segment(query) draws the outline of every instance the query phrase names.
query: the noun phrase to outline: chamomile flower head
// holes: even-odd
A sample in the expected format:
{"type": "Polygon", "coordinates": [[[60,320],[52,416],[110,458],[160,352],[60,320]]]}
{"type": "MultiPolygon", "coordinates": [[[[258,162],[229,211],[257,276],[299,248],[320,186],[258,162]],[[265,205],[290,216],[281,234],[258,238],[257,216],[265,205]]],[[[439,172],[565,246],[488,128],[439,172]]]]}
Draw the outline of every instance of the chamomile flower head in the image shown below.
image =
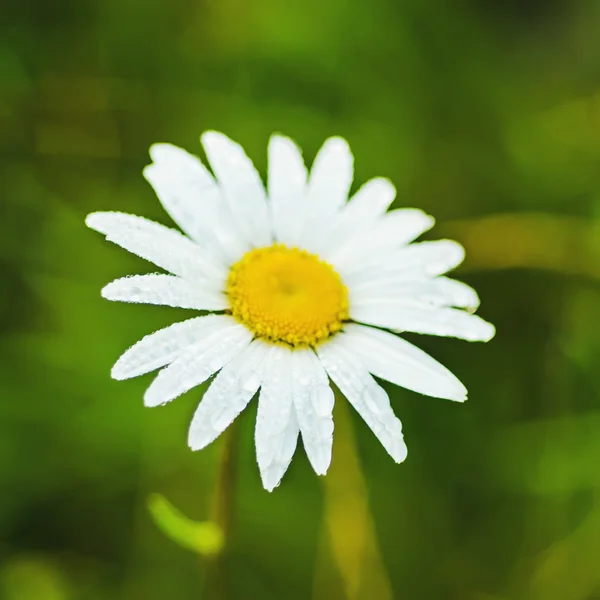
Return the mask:
{"type": "Polygon", "coordinates": [[[473,314],[480,301],[474,289],[442,275],[463,261],[463,247],[451,240],[413,243],[435,224],[433,218],[418,209],[388,209],[395,197],[395,188],[386,178],[371,179],[349,198],[353,175],[353,158],[347,142],[337,136],[326,140],[308,173],[298,147],[288,138],[273,134],[268,147],[267,188],[241,146],[218,132],[205,132],[201,138],[211,171],[198,158],[175,146],[158,143],[150,148],[152,163],[143,170],[163,206],[183,233],[137,216],[115,212],[91,213],[85,223],[114,243],[158,266],[165,274],[134,275],[111,282],[101,292],[109,300],[180,307],[203,313],[148,335],[127,350],[112,368],[113,378],[125,379],[160,370],[143,397],[147,406],[163,405],[214,376],[194,415],[189,432],[189,445],[194,451],[206,447],[223,432],[259,392],[255,436],[257,459],[264,488],[270,491],[279,484],[293,457],[299,436],[316,474],[325,474],[332,458],[334,382],[396,462],[403,462],[407,453],[400,424],[375,376],[421,394],[458,401],[466,400],[467,390],[449,370],[397,334],[408,332],[454,337],[472,341],[489,341],[495,327],[473,314]]]}

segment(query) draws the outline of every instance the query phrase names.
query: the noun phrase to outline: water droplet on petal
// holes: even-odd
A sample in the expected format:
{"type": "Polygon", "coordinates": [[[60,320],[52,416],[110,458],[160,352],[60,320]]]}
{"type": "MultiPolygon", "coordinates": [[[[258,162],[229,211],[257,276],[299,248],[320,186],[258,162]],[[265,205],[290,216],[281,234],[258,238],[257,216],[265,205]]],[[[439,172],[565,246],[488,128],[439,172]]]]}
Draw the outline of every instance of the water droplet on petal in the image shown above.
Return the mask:
{"type": "Polygon", "coordinates": [[[365,387],[361,394],[361,398],[369,410],[376,415],[380,415],[387,402],[387,396],[382,388],[374,385],[373,386],[365,387]]]}
{"type": "Polygon", "coordinates": [[[239,374],[239,380],[241,389],[248,392],[255,391],[257,390],[261,383],[261,379],[260,375],[257,371],[253,370],[248,370],[239,374]]]}
{"type": "Polygon", "coordinates": [[[310,401],[316,413],[320,417],[327,416],[333,410],[334,400],[334,396],[328,385],[321,385],[311,390],[310,397],[310,401]]]}
{"type": "Polygon", "coordinates": [[[231,423],[234,417],[229,407],[223,406],[221,409],[212,414],[210,420],[211,424],[215,430],[221,431],[228,427],[231,423]]]}

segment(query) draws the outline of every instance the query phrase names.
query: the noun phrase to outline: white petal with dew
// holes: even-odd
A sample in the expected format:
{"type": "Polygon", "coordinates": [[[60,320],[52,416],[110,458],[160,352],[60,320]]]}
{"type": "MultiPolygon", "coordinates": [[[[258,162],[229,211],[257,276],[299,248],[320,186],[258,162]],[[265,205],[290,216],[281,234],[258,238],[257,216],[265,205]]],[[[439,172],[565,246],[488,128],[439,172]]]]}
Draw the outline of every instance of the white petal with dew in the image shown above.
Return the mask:
{"type": "Polygon", "coordinates": [[[175,230],[138,216],[115,212],[96,212],[88,215],[86,219],[87,226],[105,235],[106,239],[170,272],[183,277],[196,277],[208,279],[223,276],[224,266],[190,239],[175,230]]]}
{"type": "Polygon", "coordinates": [[[391,246],[400,246],[408,244],[433,227],[435,223],[435,219],[430,215],[419,209],[411,208],[403,208],[390,211],[383,216],[381,220],[373,230],[373,237],[379,238],[381,242],[391,246]]]}
{"type": "Polygon", "coordinates": [[[373,378],[362,363],[351,354],[345,350],[344,345],[340,340],[340,336],[336,336],[317,347],[318,356],[329,376],[363,419],[395,461],[399,463],[406,459],[407,451],[403,438],[401,423],[392,410],[387,393],[373,378]]]}
{"type": "Polygon", "coordinates": [[[443,240],[435,240],[437,241],[414,243],[403,249],[398,251],[395,257],[404,268],[414,268],[430,276],[442,275],[448,271],[455,268],[461,264],[465,257],[465,252],[463,247],[459,243],[452,240],[443,240]]]}
{"type": "Polygon", "coordinates": [[[312,166],[308,183],[307,198],[308,205],[326,214],[330,214],[341,208],[347,200],[353,177],[353,157],[347,141],[340,137],[332,137],[327,139],[319,151],[312,166]]]}
{"type": "Polygon", "coordinates": [[[392,183],[384,178],[375,178],[366,182],[347,203],[331,225],[331,232],[327,235],[322,237],[314,246],[313,251],[324,257],[327,256],[347,242],[353,240],[355,236],[369,230],[381,217],[395,198],[396,191],[392,183]]]}
{"type": "Polygon", "coordinates": [[[404,304],[399,300],[395,302],[373,302],[356,306],[351,306],[350,316],[354,321],[385,328],[400,332],[406,331],[417,333],[448,337],[454,337],[470,341],[478,341],[487,342],[495,335],[495,327],[478,316],[453,308],[417,307],[413,305],[404,304]]]}
{"type": "Polygon", "coordinates": [[[207,380],[214,373],[219,370],[242,351],[250,342],[253,334],[244,326],[237,323],[230,317],[226,317],[230,322],[223,323],[219,330],[214,332],[201,341],[189,347],[172,363],[160,372],[145,393],[144,402],[146,406],[157,406],[170,401],[207,380]]]}
{"type": "Polygon", "coordinates": [[[292,386],[293,400],[305,450],[313,468],[318,475],[324,475],[327,471],[331,461],[334,425],[332,413],[334,402],[334,394],[329,384],[327,375],[315,353],[312,349],[297,349],[292,352],[292,386]]]}
{"type": "Polygon", "coordinates": [[[188,444],[192,450],[199,450],[205,447],[217,438],[234,420],[245,408],[262,383],[263,361],[270,347],[257,338],[219,372],[203,397],[193,417],[189,431],[188,444]]]}
{"type": "Polygon", "coordinates": [[[176,323],[146,336],[131,347],[118,359],[111,372],[113,378],[119,380],[135,377],[152,371],[171,363],[179,357],[182,352],[230,323],[230,318],[222,315],[207,315],[176,323]]]}
{"type": "Polygon", "coordinates": [[[403,387],[425,395],[459,401],[466,401],[467,391],[463,384],[446,368],[426,353],[398,336],[388,332],[355,324],[349,324],[344,327],[344,333],[339,334],[340,342],[346,350],[356,356],[369,372],[378,377],[403,387]]]}
{"type": "Polygon", "coordinates": [[[348,287],[369,278],[377,279],[402,272],[413,278],[419,274],[431,277],[443,274],[461,264],[465,256],[464,248],[457,242],[450,240],[438,240],[434,241],[414,243],[400,249],[394,250],[386,256],[375,259],[371,256],[367,256],[358,260],[351,264],[344,263],[340,265],[334,264],[348,287]]]}
{"type": "Polygon", "coordinates": [[[329,261],[342,269],[350,267],[358,262],[376,262],[387,257],[391,250],[404,246],[432,227],[435,219],[418,209],[397,209],[385,215],[374,224],[370,229],[359,235],[355,235],[325,257],[329,261]]]}
{"type": "Polygon", "coordinates": [[[293,246],[297,244],[302,225],[301,216],[304,209],[303,205],[305,201],[307,172],[300,150],[291,139],[274,133],[269,142],[268,153],[268,188],[274,235],[276,240],[289,246],[293,246]]]}
{"type": "Polygon", "coordinates": [[[297,443],[299,428],[293,403],[292,380],[292,351],[286,347],[272,345],[266,363],[259,398],[255,432],[257,459],[263,485],[268,491],[272,491],[280,482],[292,459],[297,443]]]}
{"type": "Polygon", "coordinates": [[[450,306],[468,309],[473,312],[480,306],[480,299],[476,291],[470,286],[460,281],[442,276],[433,279],[431,289],[425,283],[422,288],[417,288],[417,296],[427,302],[439,306],[450,306]]]}
{"type": "Polygon", "coordinates": [[[333,137],[326,140],[316,157],[309,176],[304,211],[303,226],[299,241],[300,246],[312,252],[316,252],[321,242],[331,230],[331,220],[347,201],[353,177],[353,157],[347,142],[342,137],[333,137]]]}
{"type": "Polygon", "coordinates": [[[272,241],[270,216],[263,184],[257,171],[241,146],[221,133],[210,131],[205,133],[200,137],[209,161],[218,181],[237,226],[249,243],[257,247],[268,246],[272,241]]]}
{"type": "Polygon", "coordinates": [[[379,217],[384,215],[392,203],[396,196],[396,188],[388,178],[376,177],[364,183],[354,195],[350,198],[341,215],[341,219],[346,219],[362,223],[366,220],[373,221],[379,217]]]}
{"type": "Polygon", "coordinates": [[[227,207],[220,190],[212,175],[198,158],[173,145],[161,143],[150,147],[150,156],[155,162],[144,169],[144,175],[152,186],[165,209],[181,229],[196,241],[207,246],[216,245],[218,254],[229,259],[239,256],[244,250],[245,246],[230,214],[222,209],[227,207]]]}
{"type": "Polygon", "coordinates": [[[366,278],[362,283],[353,285],[350,289],[350,303],[352,307],[356,307],[374,302],[376,303],[413,301],[416,305],[446,307],[455,307],[466,308],[473,311],[478,308],[480,303],[479,298],[475,290],[462,282],[442,276],[433,279],[421,276],[414,278],[407,277],[401,272],[393,276],[384,277],[377,279],[366,278]]]}
{"type": "Polygon", "coordinates": [[[154,163],[144,168],[144,175],[155,191],[164,208],[182,230],[193,239],[201,242],[210,228],[210,221],[219,202],[223,201],[218,187],[211,174],[198,158],[173,145],[165,143],[151,145],[150,155],[154,163]]]}
{"type": "Polygon", "coordinates": [[[228,306],[227,298],[218,290],[223,289],[223,285],[207,285],[171,275],[153,274],[131,276],[115,280],[104,287],[101,293],[104,298],[114,301],[160,305],[201,310],[225,310],[228,306]]]}

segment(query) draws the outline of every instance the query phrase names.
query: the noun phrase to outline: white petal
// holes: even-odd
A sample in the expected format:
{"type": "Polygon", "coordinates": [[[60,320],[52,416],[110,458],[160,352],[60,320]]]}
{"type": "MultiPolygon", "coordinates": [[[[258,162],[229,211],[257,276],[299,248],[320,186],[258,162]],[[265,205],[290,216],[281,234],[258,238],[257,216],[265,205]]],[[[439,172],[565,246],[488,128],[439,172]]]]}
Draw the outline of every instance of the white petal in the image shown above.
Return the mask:
{"type": "Polygon", "coordinates": [[[363,282],[350,287],[350,304],[354,307],[373,302],[394,302],[412,300],[418,305],[428,305],[442,307],[452,306],[474,310],[479,306],[479,297],[473,288],[459,281],[440,276],[432,279],[424,277],[412,278],[406,276],[403,272],[377,279],[366,278],[363,282]]]}
{"type": "Polygon", "coordinates": [[[171,144],[162,143],[152,145],[149,152],[154,163],[144,168],[144,176],[152,186],[165,209],[181,229],[193,239],[201,241],[206,237],[207,222],[216,210],[217,205],[221,200],[220,191],[212,176],[198,158],[171,144]]]}
{"type": "Polygon", "coordinates": [[[228,211],[220,190],[212,175],[198,158],[171,144],[154,144],[149,151],[154,163],[144,168],[144,175],[154,189],[163,206],[179,227],[193,239],[206,246],[217,246],[219,254],[230,260],[241,255],[247,247],[236,229],[232,218],[228,211]]]}
{"type": "Polygon", "coordinates": [[[317,353],[325,369],[330,377],[377,437],[388,452],[396,462],[400,463],[406,458],[407,450],[403,439],[401,423],[392,410],[387,393],[373,378],[362,363],[345,350],[340,336],[334,336],[331,340],[322,344],[317,347],[317,353]]]}
{"type": "Polygon", "coordinates": [[[357,306],[351,306],[350,316],[354,321],[386,328],[399,332],[404,331],[448,337],[454,337],[471,341],[489,341],[495,334],[494,326],[475,315],[453,308],[440,308],[428,307],[422,308],[403,303],[400,299],[397,303],[387,302],[374,302],[357,306]]]}
{"type": "Polygon", "coordinates": [[[363,184],[350,200],[344,208],[341,218],[355,221],[360,224],[368,220],[373,222],[379,217],[385,214],[391,204],[396,196],[396,189],[390,180],[381,177],[377,177],[370,180],[363,184]]]}
{"type": "Polygon", "coordinates": [[[255,434],[257,460],[263,485],[268,491],[272,491],[280,482],[292,459],[297,443],[299,429],[292,398],[292,387],[291,383],[292,369],[291,349],[273,345],[266,360],[266,366],[259,398],[255,434]]]}
{"type": "Polygon", "coordinates": [[[259,175],[251,161],[247,156],[241,146],[221,133],[210,131],[204,133],[201,138],[205,150],[211,166],[216,176],[237,226],[249,243],[257,247],[268,246],[272,241],[270,218],[265,191],[259,175]]]}
{"type": "Polygon", "coordinates": [[[420,274],[432,277],[442,274],[458,266],[464,259],[465,253],[463,247],[455,241],[449,240],[437,240],[437,241],[414,243],[406,247],[394,251],[384,258],[374,259],[369,255],[352,263],[344,263],[338,265],[333,260],[332,262],[349,287],[368,278],[377,278],[387,276],[403,271],[412,273],[412,276],[420,274]]]}
{"type": "Polygon", "coordinates": [[[160,372],[145,393],[144,400],[146,406],[157,406],[170,401],[207,380],[214,373],[219,370],[242,351],[250,342],[253,334],[244,326],[236,322],[233,318],[224,316],[228,322],[223,322],[220,328],[202,340],[189,347],[172,363],[160,372]]]}
{"type": "Polygon", "coordinates": [[[384,178],[375,178],[366,182],[347,203],[332,224],[331,232],[320,240],[319,244],[314,246],[313,251],[326,258],[330,254],[357,235],[370,229],[385,212],[396,196],[396,190],[391,182],[384,178]]]}
{"type": "Polygon", "coordinates": [[[219,276],[223,273],[223,265],[217,261],[191,240],[175,230],[163,226],[157,223],[138,216],[115,212],[96,212],[87,216],[86,221],[87,226],[105,235],[106,239],[172,273],[181,276],[208,278],[219,276]]]}
{"type": "Polygon", "coordinates": [[[257,338],[218,373],[203,397],[193,417],[189,431],[188,442],[191,450],[199,450],[205,447],[217,438],[234,420],[245,408],[262,383],[263,361],[270,347],[257,338]]]}
{"type": "Polygon", "coordinates": [[[402,387],[430,396],[460,401],[466,400],[467,390],[459,380],[446,368],[420,349],[394,334],[372,328],[354,324],[349,324],[344,327],[344,332],[339,335],[340,341],[348,351],[355,355],[372,374],[402,387]]]}
{"type": "Polygon", "coordinates": [[[471,287],[463,282],[441,276],[436,278],[432,281],[433,287],[431,291],[423,289],[423,293],[419,297],[432,304],[440,306],[451,306],[468,309],[472,311],[476,310],[480,304],[480,300],[476,291],[471,287]]]}
{"type": "Polygon", "coordinates": [[[411,208],[403,208],[394,210],[386,213],[378,224],[373,233],[387,244],[399,246],[408,244],[434,226],[435,220],[432,216],[419,209],[411,208]]]}
{"type": "Polygon", "coordinates": [[[433,226],[434,219],[419,209],[397,209],[385,215],[371,228],[360,235],[355,235],[330,253],[326,259],[342,269],[350,268],[358,262],[378,262],[381,258],[385,259],[393,249],[406,245],[433,226]]]}
{"type": "Polygon", "coordinates": [[[331,214],[342,207],[347,200],[353,177],[353,157],[347,141],[340,137],[332,137],[327,139],[318,153],[311,169],[307,193],[307,201],[309,206],[325,214],[331,214]]]}
{"type": "Polygon", "coordinates": [[[302,226],[301,216],[304,209],[307,175],[307,171],[300,150],[291,139],[278,135],[273,135],[270,140],[268,150],[269,163],[268,170],[268,187],[274,234],[277,241],[291,246],[297,245],[299,236],[302,226]]]}
{"type": "Polygon", "coordinates": [[[293,400],[305,450],[313,468],[318,475],[324,475],[327,471],[331,461],[334,425],[332,413],[334,402],[334,394],[329,384],[327,376],[317,357],[312,349],[297,349],[292,352],[292,384],[293,400]]]}
{"type": "Polygon", "coordinates": [[[190,319],[177,323],[148,335],[143,338],[130,348],[118,359],[111,372],[113,378],[119,380],[131,378],[147,373],[171,363],[186,349],[229,324],[231,318],[221,315],[210,315],[190,319]]]}
{"type": "Polygon", "coordinates": [[[223,286],[209,286],[175,276],[158,274],[130,276],[118,279],[105,286],[101,292],[103,297],[109,300],[116,301],[161,305],[190,309],[207,310],[222,310],[228,308],[228,303],[224,294],[217,290],[223,286]]]}
{"type": "Polygon", "coordinates": [[[312,167],[308,183],[306,199],[304,206],[305,214],[303,226],[299,241],[299,246],[315,253],[331,229],[331,221],[347,201],[353,177],[353,157],[347,142],[339,137],[333,137],[326,140],[316,157],[312,167]]]}
{"type": "Polygon", "coordinates": [[[415,243],[399,251],[396,257],[405,269],[414,268],[430,276],[442,275],[448,271],[455,268],[463,262],[465,255],[464,249],[459,243],[452,240],[435,240],[437,241],[415,243]]]}

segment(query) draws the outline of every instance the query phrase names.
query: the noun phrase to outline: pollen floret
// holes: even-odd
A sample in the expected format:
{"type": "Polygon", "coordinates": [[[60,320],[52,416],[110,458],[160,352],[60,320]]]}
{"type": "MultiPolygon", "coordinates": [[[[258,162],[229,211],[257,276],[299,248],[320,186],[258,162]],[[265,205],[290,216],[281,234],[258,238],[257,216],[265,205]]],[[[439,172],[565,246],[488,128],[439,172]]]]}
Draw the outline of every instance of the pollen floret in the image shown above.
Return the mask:
{"type": "Polygon", "coordinates": [[[283,342],[293,346],[314,346],[340,330],[344,321],[348,319],[348,292],[335,270],[316,255],[297,248],[288,248],[283,243],[251,250],[230,268],[227,289],[232,315],[254,332],[256,336],[275,342],[283,342]]]}

